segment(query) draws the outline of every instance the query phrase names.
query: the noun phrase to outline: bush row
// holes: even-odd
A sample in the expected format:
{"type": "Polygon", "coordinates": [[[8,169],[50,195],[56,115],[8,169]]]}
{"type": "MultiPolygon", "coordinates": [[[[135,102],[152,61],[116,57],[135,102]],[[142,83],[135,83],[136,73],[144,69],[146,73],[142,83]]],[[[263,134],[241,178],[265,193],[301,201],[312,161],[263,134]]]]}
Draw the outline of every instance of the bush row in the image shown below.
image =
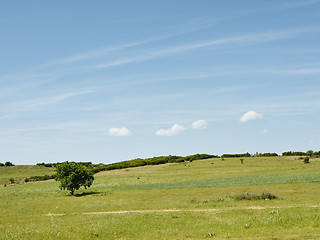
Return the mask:
{"type": "MultiPolygon", "coordinates": [[[[84,166],[92,172],[97,173],[101,171],[105,171],[109,170],[129,168],[142,166],[149,165],[156,165],[168,163],[177,163],[181,162],[198,160],[203,159],[213,158],[217,158],[220,156],[205,154],[194,154],[196,155],[185,156],[187,157],[175,156],[164,156],[156,157],[145,159],[139,159],[141,158],[121,162],[104,165],[105,164],[93,164],[90,162],[77,162],[84,166]]],[[[35,176],[30,177],[25,179],[25,182],[38,181],[43,181],[56,178],[54,173],[53,175],[35,176]]],[[[38,163],[37,166],[51,167],[55,167],[60,163],[38,163]]]]}
{"type": "Polygon", "coordinates": [[[276,153],[259,153],[251,154],[247,152],[248,153],[236,154],[224,154],[220,157],[223,158],[233,158],[250,157],[269,157],[280,156],[276,153]]]}
{"type": "Polygon", "coordinates": [[[39,181],[43,181],[51,179],[54,179],[56,175],[54,174],[52,175],[36,176],[32,176],[28,178],[25,178],[25,182],[39,181]]]}
{"type": "Polygon", "coordinates": [[[293,151],[284,152],[283,151],[282,156],[311,156],[309,157],[313,156],[318,157],[320,156],[320,151],[316,152],[314,152],[311,150],[310,150],[306,152],[291,152],[293,151]]]}
{"type": "Polygon", "coordinates": [[[263,193],[257,195],[255,194],[245,193],[239,194],[235,196],[234,195],[234,199],[239,200],[270,200],[277,199],[279,198],[275,195],[271,193],[267,192],[263,192],[263,193]]]}
{"type": "MultiPolygon", "coordinates": [[[[220,157],[223,158],[233,158],[250,157],[254,157],[252,156],[259,157],[269,157],[280,156],[276,153],[259,153],[251,154],[247,152],[248,153],[238,154],[224,154],[220,157]]],[[[320,151],[316,152],[310,150],[306,152],[295,151],[297,152],[290,151],[286,152],[282,152],[282,156],[309,156],[320,157],[320,151]]]]}
{"type": "Polygon", "coordinates": [[[245,157],[249,157],[253,156],[251,154],[247,152],[248,153],[238,154],[224,154],[220,157],[223,158],[236,158],[245,157]]]}
{"type": "MultiPolygon", "coordinates": [[[[51,167],[55,167],[60,163],[46,163],[42,162],[44,163],[39,163],[35,164],[38,166],[51,167]]],[[[91,167],[95,164],[92,164],[92,162],[77,162],[77,164],[82,165],[86,167],[91,167]]]]}
{"type": "Polygon", "coordinates": [[[100,165],[95,167],[90,170],[94,173],[96,173],[102,171],[112,170],[116,169],[120,169],[150,165],[156,165],[168,163],[177,163],[181,162],[198,160],[203,159],[213,158],[217,158],[220,156],[205,154],[194,154],[196,155],[185,156],[187,157],[175,156],[162,156],[145,159],[139,159],[141,158],[121,162],[104,165],[100,165]]]}

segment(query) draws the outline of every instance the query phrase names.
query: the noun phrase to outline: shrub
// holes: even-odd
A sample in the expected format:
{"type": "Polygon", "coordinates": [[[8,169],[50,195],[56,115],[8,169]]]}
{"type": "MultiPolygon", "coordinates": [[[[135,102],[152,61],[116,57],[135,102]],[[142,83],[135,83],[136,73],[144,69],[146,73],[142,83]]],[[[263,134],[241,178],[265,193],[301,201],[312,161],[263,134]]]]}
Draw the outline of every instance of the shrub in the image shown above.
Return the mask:
{"type": "Polygon", "coordinates": [[[279,198],[275,195],[271,193],[266,192],[264,192],[259,195],[247,193],[243,193],[235,196],[234,199],[239,200],[270,200],[277,199],[279,198]]]}
{"type": "Polygon", "coordinates": [[[270,200],[274,199],[278,199],[279,198],[275,195],[271,193],[267,193],[269,192],[265,193],[261,193],[260,198],[261,199],[263,199],[268,200],[266,199],[270,200]]]}
{"type": "Polygon", "coordinates": [[[305,157],[303,160],[303,161],[305,164],[309,164],[310,162],[309,157],[305,157]]]}

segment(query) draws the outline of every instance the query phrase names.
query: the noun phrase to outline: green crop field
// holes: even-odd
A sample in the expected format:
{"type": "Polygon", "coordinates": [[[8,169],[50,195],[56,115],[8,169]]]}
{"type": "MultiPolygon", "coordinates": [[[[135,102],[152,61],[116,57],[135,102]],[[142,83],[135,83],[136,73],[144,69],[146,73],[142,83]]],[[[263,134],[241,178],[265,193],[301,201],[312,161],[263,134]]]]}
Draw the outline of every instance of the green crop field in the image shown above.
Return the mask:
{"type": "Polygon", "coordinates": [[[17,166],[0,168],[0,239],[199,239],[320,239],[320,159],[310,158],[310,164],[306,164],[294,157],[247,157],[241,165],[239,158],[227,158],[223,161],[219,158],[161,165],[148,166],[101,172],[97,173],[92,187],[76,191],[74,196],[58,188],[59,183],[53,180],[23,183],[22,178],[37,175],[54,174],[54,168],[46,168],[42,166],[17,166]],[[276,195],[278,199],[238,200],[238,196],[260,195],[263,191],[276,195]],[[13,178],[18,184],[10,184],[9,178],[13,178]]]}

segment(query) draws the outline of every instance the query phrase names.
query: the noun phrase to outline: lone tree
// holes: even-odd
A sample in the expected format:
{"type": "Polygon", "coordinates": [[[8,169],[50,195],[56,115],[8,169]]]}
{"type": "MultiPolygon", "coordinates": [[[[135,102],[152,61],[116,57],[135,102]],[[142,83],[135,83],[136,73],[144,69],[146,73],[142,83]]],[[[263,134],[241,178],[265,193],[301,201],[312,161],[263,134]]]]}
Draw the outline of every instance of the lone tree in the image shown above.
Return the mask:
{"type": "Polygon", "coordinates": [[[313,150],[309,150],[305,153],[310,157],[312,157],[313,153],[314,153],[313,150]]]}
{"type": "Polygon", "coordinates": [[[56,175],[55,179],[56,181],[60,181],[60,189],[63,190],[68,189],[66,190],[70,191],[71,195],[74,195],[74,191],[79,189],[82,185],[86,188],[91,186],[94,180],[93,173],[89,171],[83,166],[74,162],[63,162],[65,163],[58,164],[56,167],[56,175]]]}

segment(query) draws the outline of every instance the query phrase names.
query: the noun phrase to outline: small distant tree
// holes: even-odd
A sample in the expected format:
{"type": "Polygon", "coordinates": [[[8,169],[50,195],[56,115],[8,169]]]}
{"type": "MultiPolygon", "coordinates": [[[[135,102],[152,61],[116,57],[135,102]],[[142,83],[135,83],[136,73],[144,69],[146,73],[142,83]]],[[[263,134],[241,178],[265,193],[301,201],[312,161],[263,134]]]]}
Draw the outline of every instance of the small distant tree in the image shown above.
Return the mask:
{"type": "Polygon", "coordinates": [[[240,158],[241,165],[242,164],[244,163],[244,159],[242,158],[240,158]]]}
{"type": "Polygon", "coordinates": [[[55,179],[56,181],[60,181],[60,189],[66,190],[70,191],[71,195],[74,195],[74,191],[79,189],[82,186],[86,188],[91,186],[94,180],[93,173],[86,169],[83,165],[73,162],[63,162],[65,163],[58,164],[56,167],[56,175],[55,179]]]}
{"type": "Polygon", "coordinates": [[[310,157],[312,157],[312,156],[314,152],[311,150],[309,150],[305,153],[310,157]]]}
{"type": "Polygon", "coordinates": [[[8,166],[14,166],[14,164],[10,162],[5,162],[5,164],[3,165],[8,166]]]}

